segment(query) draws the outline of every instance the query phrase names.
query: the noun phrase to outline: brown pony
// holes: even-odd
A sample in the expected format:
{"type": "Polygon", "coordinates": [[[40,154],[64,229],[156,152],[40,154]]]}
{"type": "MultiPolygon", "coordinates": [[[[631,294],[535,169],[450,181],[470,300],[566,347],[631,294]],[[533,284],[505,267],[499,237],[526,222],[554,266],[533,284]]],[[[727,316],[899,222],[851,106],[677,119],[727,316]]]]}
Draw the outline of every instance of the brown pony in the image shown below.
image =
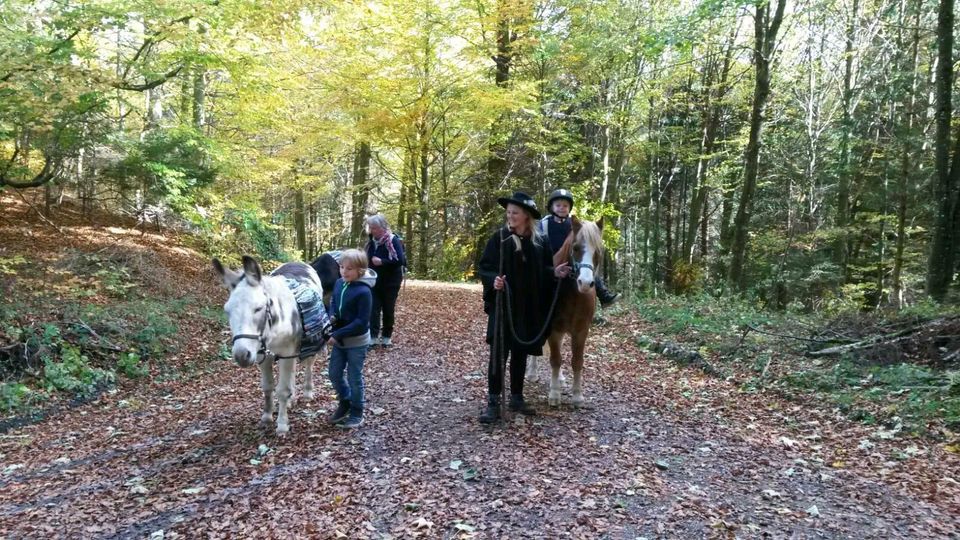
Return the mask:
{"type": "Polygon", "coordinates": [[[582,390],[582,378],[584,350],[596,307],[595,273],[602,259],[602,219],[598,222],[582,221],[574,217],[572,221],[572,229],[564,243],[554,256],[554,266],[568,261],[573,269],[570,279],[563,281],[548,340],[552,371],[549,394],[549,404],[557,407],[560,403],[560,385],[561,347],[564,336],[569,335],[571,339],[573,380],[572,392],[573,396],[572,402],[575,407],[581,406],[584,401],[582,390]]]}

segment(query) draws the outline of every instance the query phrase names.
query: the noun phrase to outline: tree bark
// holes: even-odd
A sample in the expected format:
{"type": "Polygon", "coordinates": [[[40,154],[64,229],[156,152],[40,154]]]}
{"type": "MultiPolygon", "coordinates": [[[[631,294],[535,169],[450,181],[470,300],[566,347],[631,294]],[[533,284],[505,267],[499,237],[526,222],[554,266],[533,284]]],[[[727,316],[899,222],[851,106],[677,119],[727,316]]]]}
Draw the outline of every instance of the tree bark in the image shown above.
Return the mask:
{"type": "Polygon", "coordinates": [[[953,167],[950,167],[953,69],[953,42],[954,0],[940,0],[937,29],[938,55],[936,91],[937,100],[936,113],[935,158],[937,211],[933,233],[933,243],[928,261],[927,280],[927,293],[934,299],[940,301],[944,299],[953,278],[955,257],[957,249],[956,227],[958,198],[960,194],[960,167],[957,163],[960,153],[955,150],[953,167]]]}
{"type": "MultiPolygon", "coordinates": [[[[480,214],[475,234],[474,269],[478,264],[488,237],[495,230],[498,220],[496,212],[497,206],[497,196],[508,173],[506,154],[506,144],[500,140],[500,136],[510,130],[506,116],[502,116],[491,126],[489,152],[483,185],[478,194],[480,214]]],[[[495,84],[500,89],[506,89],[509,83],[512,60],[512,40],[510,19],[507,7],[502,0],[498,4],[498,17],[496,35],[496,53],[493,58],[495,65],[495,84]]]]}
{"type": "Polygon", "coordinates": [[[845,62],[842,97],[842,110],[840,156],[840,170],[838,186],[837,213],[836,223],[841,232],[835,246],[835,259],[845,280],[847,276],[847,264],[850,248],[850,239],[845,229],[850,224],[850,191],[851,161],[850,138],[852,130],[853,72],[854,42],[859,10],[859,0],[853,0],[852,11],[847,27],[845,47],[845,62]]]}
{"type": "Polygon", "coordinates": [[[296,189],[294,195],[295,199],[294,220],[294,224],[296,239],[296,247],[300,254],[301,260],[307,260],[309,256],[306,244],[306,235],[304,195],[302,189],[296,189]]]}
{"type": "MultiPolygon", "coordinates": [[[[701,219],[707,215],[705,211],[710,190],[707,184],[707,172],[714,148],[722,111],[722,100],[728,89],[727,81],[732,61],[736,30],[728,42],[722,65],[717,74],[717,66],[712,64],[707,66],[704,81],[704,94],[703,133],[701,139],[688,220],[682,246],[682,260],[692,264],[697,232],[701,224],[701,219]]],[[[705,257],[705,248],[700,255],[705,257]]],[[[702,228],[706,230],[705,220],[702,228]]]]}
{"type": "Polygon", "coordinates": [[[777,36],[783,17],[786,0],[777,0],[776,10],[770,19],[770,3],[758,4],[756,9],[754,63],[756,77],[751,111],[749,137],[745,158],[744,180],[737,213],[734,223],[731,264],[729,272],[729,283],[743,291],[746,287],[744,276],[744,265],[754,196],[757,184],[761,141],[761,129],[763,122],[763,115],[770,90],[770,69],[777,36]]]}
{"type": "MultiPolygon", "coordinates": [[[[912,155],[916,150],[915,145],[912,140],[916,114],[920,33],[920,6],[916,7],[914,29],[910,46],[909,61],[906,67],[910,77],[909,92],[904,101],[904,124],[900,134],[901,146],[901,156],[897,198],[898,205],[897,214],[897,227],[893,274],[891,280],[892,291],[891,298],[898,308],[904,308],[902,276],[904,262],[903,258],[906,242],[906,230],[909,188],[909,181],[911,177],[912,155]]],[[[898,47],[901,51],[905,49],[905,45],[901,40],[898,47]]],[[[906,21],[905,14],[900,20],[906,21]]],[[[905,11],[906,7],[901,7],[901,12],[905,11]]],[[[903,1],[902,6],[906,6],[907,2],[903,1]]]]}
{"type": "Polygon", "coordinates": [[[351,228],[350,232],[351,240],[362,244],[364,229],[364,221],[370,192],[369,175],[371,156],[371,149],[369,141],[362,141],[357,144],[352,181],[351,228]]]}
{"type": "Polygon", "coordinates": [[[415,266],[418,275],[426,275],[429,247],[428,233],[429,229],[429,201],[430,187],[429,156],[430,136],[428,127],[429,123],[429,118],[421,118],[422,124],[419,135],[419,157],[420,177],[417,206],[418,224],[418,235],[417,258],[415,266]]]}

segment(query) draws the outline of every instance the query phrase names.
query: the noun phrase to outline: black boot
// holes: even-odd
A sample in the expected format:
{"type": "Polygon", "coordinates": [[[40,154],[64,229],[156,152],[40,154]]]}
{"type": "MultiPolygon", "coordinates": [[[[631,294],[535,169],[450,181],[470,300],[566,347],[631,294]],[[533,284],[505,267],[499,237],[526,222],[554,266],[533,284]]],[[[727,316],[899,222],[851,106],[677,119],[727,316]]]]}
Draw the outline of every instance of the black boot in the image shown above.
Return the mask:
{"type": "Polygon", "coordinates": [[[339,424],[343,422],[349,416],[350,410],[350,400],[340,400],[337,408],[328,419],[331,424],[339,424]]]}
{"type": "Polygon", "coordinates": [[[508,406],[509,410],[530,416],[536,415],[536,411],[524,401],[523,394],[512,394],[508,406]]]}
{"type": "Polygon", "coordinates": [[[603,279],[597,279],[595,283],[598,301],[599,300],[602,308],[608,307],[617,301],[619,297],[619,293],[613,293],[607,288],[603,279]]]}
{"type": "Polygon", "coordinates": [[[499,396],[493,395],[488,396],[488,403],[486,408],[479,418],[480,423],[488,424],[496,422],[501,419],[500,408],[500,401],[499,396]]]}

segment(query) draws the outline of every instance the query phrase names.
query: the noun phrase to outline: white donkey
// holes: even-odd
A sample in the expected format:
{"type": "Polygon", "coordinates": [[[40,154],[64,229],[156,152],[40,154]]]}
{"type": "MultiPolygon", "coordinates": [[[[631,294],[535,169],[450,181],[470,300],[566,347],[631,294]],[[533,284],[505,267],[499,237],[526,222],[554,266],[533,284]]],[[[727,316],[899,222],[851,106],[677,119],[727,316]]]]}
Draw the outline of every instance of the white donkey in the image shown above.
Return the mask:
{"type": "MultiPolygon", "coordinates": [[[[322,286],[316,273],[309,265],[298,262],[286,263],[267,276],[263,276],[259,263],[251,257],[243,256],[243,272],[225,268],[218,259],[213,259],[213,266],[231,293],[224,307],[232,333],[232,357],[240,367],[247,367],[256,362],[261,369],[261,387],[264,393],[264,400],[261,424],[266,426],[272,421],[274,385],[272,358],[279,364],[279,383],[277,387],[278,413],[276,423],[276,434],[283,437],[289,430],[288,409],[296,402],[295,383],[295,367],[300,354],[303,335],[303,324],[296,299],[286,283],[289,278],[316,288],[322,299],[322,286]]],[[[304,380],[304,397],[310,400],[314,397],[312,371],[315,356],[310,354],[303,360],[304,380]]]]}

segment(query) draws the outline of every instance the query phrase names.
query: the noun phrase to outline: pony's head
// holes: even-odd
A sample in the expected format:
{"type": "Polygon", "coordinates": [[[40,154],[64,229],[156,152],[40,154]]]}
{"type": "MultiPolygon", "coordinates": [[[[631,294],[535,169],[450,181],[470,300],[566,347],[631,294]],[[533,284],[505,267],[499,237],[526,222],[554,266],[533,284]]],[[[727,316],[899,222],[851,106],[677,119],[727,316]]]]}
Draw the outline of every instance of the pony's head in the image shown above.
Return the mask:
{"type": "Polygon", "coordinates": [[[232,337],[232,355],[235,362],[242,367],[247,367],[254,363],[262,353],[265,340],[264,334],[271,321],[271,306],[262,283],[262,271],[257,261],[251,257],[243,256],[243,272],[224,267],[217,258],[212,261],[214,269],[220,276],[225,287],[232,291],[224,307],[230,325],[232,337]]]}
{"type": "Polygon", "coordinates": [[[572,224],[570,254],[569,260],[572,266],[573,276],[576,280],[578,289],[581,293],[586,293],[595,286],[595,276],[602,258],[602,220],[596,223],[588,221],[584,221],[574,218],[572,224]]]}

